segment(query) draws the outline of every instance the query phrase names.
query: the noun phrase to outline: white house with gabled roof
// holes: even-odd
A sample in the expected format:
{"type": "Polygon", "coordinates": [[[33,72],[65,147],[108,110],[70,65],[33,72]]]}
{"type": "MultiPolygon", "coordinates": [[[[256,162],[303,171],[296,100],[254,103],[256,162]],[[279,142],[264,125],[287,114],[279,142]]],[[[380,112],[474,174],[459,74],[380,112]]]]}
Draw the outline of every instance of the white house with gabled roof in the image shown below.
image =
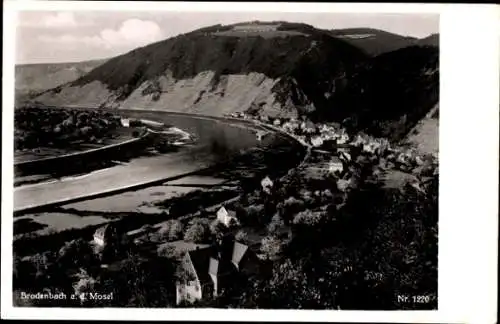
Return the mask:
{"type": "Polygon", "coordinates": [[[219,221],[227,227],[228,227],[233,223],[239,223],[237,218],[236,216],[236,212],[231,210],[229,211],[223,206],[218,210],[217,215],[217,220],[219,221]]]}
{"type": "Polygon", "coordinates": [[[328,163],[328,171],[332,173],[342,173],[344,170],[344,166],[342,162],[338,157],[334,156],[328,163]]]}
{"type": "Polygon", "coordinates": [[[264,192],[269,193],[272,188],[274,184],[272,180],[267,176],[261,180],[261,186],[264,192]]]}
{"type": "Polygon", "coordinates": [[[317,147],[321,146],[323,143],[323,138],[322,140],[321,136],[315,136],[311,138],[311,142],[312,146],[317,147]]]}

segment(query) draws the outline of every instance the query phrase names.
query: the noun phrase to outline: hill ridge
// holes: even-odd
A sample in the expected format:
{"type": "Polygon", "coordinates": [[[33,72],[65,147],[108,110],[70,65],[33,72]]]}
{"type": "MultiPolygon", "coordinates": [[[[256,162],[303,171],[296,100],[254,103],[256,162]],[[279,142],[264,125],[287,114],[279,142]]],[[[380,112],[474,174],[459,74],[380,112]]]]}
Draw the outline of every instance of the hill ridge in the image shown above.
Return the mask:
{"type": "MultiPolygon", "coordinates": [[[[254,114],[306,116],[312,118],[345,121],[351,128],[388,136],[392,132],[400,136],[413,126],[429,106],[437,100],[437,84],[439,68],[438,47],[419,44],[415,39],[384,32],[383,36],[391,40],[398,39],[387,46],[381,43],[381,38],[355,39],[337,37],[343,33],[319,29],[306,24],[274,21],[270,22],[242,22],[230,25],[212,25],[138,48],[108,60],[75,80],[48,90],[35,98],[39,102],[51,105],[79,105],[116,108],[139,107],[219,115],[240,111],[246,111],[254,114]],[[376,45],[376,55],[360,45],[363,41],[367,44],[376,45]]],[[[357,28],[357,32],[366,32],[364,28],[357,28]]]]}

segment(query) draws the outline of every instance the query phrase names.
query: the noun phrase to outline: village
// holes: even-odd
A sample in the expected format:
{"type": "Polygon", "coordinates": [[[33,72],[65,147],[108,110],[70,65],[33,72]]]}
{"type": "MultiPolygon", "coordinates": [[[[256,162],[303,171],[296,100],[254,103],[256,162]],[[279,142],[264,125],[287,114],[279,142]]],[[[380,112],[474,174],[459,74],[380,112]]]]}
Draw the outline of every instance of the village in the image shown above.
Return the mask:
{"type": "MultiPolygon", "coordinates": [[[[194,306],[220,299],[237,286],[255,282],[264,282],[277,273],[273,266],[287,259],[303,238],[305,232],[321,241],[323,231],[337,231],[339,217],[349,205],[351,197],[373,186],[413,192],[425,196],[439,173],[437,156],[419,153],[415,149],[389,143],[387,139],[379,139],[363,134],[350,135],[336,123],[319,123],[291,118],[254,117],[244,113],[237,113],[225,117],[253,122],[265,129],[286,134],[302,144],[306,151],[301,163],[283,176],[276,178],[268,175],[256,180],[253,189],[238,190],[237,194],[212,201],[208,200],[187,214],[172,211],[168,199],[163,204],[163,221],[147,224],[134,229],[124,228],[119,221],[112,221],[96,230],[91,240],[80,239],[67,242],[56,255],[54,264],[61,264],[60,259],[82,258],[68,265],[69,280],[77,296],[104,289],[105,279],[126,272],[126,265],[132,262],[165,262],[170,270],[167,306],[194,306]]],[[[20,264],[33,263],[40,268],[40,255],[19,260],[20,264]]],[[[256,131],[257,140],[263,140],[267,131],[256,131]]],[[[115,305],[110,301],[102,300],[102,305],[115,305]]],[[[44,273],[49,271],[46,264],[39,272],[44,273]]],[[[79,305],[90,305],[83,297],[79,305]]],[[[207,189],[207,193],[216,192],[221,189],[207,189]]],[[[44,255],[42,265],[49,262],[44,255]]],[[[353,265],[346,265],[345,269],[351,269],[353,265]]],[[[129,120],[121,120],[126,125],[129,120]]]]}
{"type": "MultiPolygon", "coordinates": [[[[415,191],[425,194],[429,182],[438,172],[436,156],[420,154],[414,150],[392,145],[385,139],[378,139],[362,134],[351,136],[336,124],[315,124],[309,121],[284,118],[253,117],[240,113],[228,117],[255,121],[283,131],[297,138],[307,147],[307,153],[302,163],[280,179],[272,179],[268,176],[261,179],[258,188],[252,192],[245,192],[237,197],[184,216],[124,232],[113,221],[96,230],[91,245],[101,272],[117,272],[130,255],[122,251],[133,249],[142,259],[165,258],[175,265],[175,306],[188,306],[219,297],[236,282],[249,281],[265,272],[272,276],[272,264],[280,260],[297,234],[298,228],[306,227],[315,228],[331,222],[331,215],[341,211],[348,201],[350,194],[371,183],[402,189],[410,187],[415,191]]],[[[95,290],[99,282],[82,269],[83,273],[74,284],[75,294],[95,290]]]]}

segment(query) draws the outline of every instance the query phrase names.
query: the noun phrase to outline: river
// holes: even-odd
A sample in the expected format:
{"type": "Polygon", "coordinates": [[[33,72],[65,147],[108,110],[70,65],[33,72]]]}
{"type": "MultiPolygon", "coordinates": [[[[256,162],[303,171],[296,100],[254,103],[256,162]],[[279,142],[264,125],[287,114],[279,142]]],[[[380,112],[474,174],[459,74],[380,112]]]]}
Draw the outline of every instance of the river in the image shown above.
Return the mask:
{"type": "MultiPolygon", "coordinates": [[[[42,183],[18,186],[14,190],[14,211],[19,214],[33,207],[50,204],[59,205],[87,199],[94,196],[110,194],[119,189],[125,190],[156,181],[163,181],[188,174],[213,165],[235,153],[253,148],[259,147],[265,152],[289,146],[296,150],[296,143],[292,143],[290,139],[279,134],[271,134],[258,141],[255,132],[259,127],[238,122],[194,116],[174,114],[166,112],[134,110],[120,110],[119,113],[128,117],[147,119],[161,122],[180,128],[194,135],[197,139],[194,145],[182,147],[179,151],[166,154],[158,154],[135,158],[125,163],[99,170],[75,177],[69,177],[42,183]]],[[[288,158],[278,159],[273,157],[264,161],[285,172],[297,162],[288,158]]]]}

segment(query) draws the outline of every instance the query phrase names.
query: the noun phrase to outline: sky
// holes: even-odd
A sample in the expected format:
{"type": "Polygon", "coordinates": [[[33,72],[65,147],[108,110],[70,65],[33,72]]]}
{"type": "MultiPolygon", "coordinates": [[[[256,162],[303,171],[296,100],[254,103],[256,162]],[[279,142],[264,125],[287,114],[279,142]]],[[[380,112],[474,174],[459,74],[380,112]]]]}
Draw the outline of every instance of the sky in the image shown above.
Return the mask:
{"type": "Polygon", "coordinates": [[[367,27],[385,30],[393,33],[420,38],[439,32],[439,16],[435,14],[418,14],[330,13],[242,12],[231,13],[217,12],[142,12],[120,11],[25,11],[19,13],[16,31],[16,64],[71,62],[108,58],[125,53],[135,48],[203,27],[218,24],[229,24],[238,22],[258,20],[265,21],[281,20],[306,23],[322,29],[334,29],[358,27],[367,27]]]}

